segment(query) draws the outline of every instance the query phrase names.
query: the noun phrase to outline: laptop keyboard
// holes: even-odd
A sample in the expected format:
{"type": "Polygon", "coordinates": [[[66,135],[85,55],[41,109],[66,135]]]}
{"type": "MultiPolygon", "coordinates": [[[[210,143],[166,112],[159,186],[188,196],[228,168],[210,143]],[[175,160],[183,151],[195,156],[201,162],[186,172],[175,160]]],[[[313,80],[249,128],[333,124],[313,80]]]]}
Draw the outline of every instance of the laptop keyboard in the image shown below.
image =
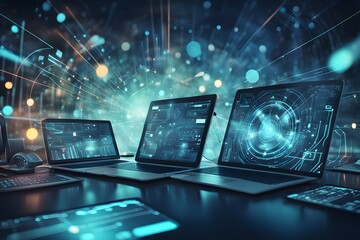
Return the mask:
{"type": "Polygon", "coordinates": [[[133,162],[129,162],[131,163],[121,164],[117,164],[113,166],[110,166],[113,168],[117,168],[127,170],[139,171],[143,172],[158,173],[164,173],[182,171],[187,169],[182,168],[172,167],[161,166],[153,165],[141,164],[133,162]]]}
{"type": "Polygon", "coordinates": [[[81,180],[74,178],[58,174],[52,173],[39,173],[37,174],[30,174],[13,176],[2,178],[0,178],[0,192],[5,192],[37,188],[41,187],[45,187],[63,184],[76,182],[81,180]]]}
{"type": "Polygon", "coordinates": [[[347,211],[354,212],[360,214],[360,190],[343,187],[332,186],[330,185],[324,185],[326,186],[321,186],[314,189],[303,192],[292,194],[287,196],[287,198],[293,199],[301,201],[315,204],[328,207],[339,209],[347,211]]]}
{"type": "Polygon", "coordinates": [[[206,168],[197,170],[197,172],[216,175],[235,178],[252,181],[267,184],[276,184],[284,182],[292,181],[296,180],[301,179],[301,178],[294,176],[282,175],[278,174],[274,174],[266,172],[260,172],[250,171],[239,169],[226,168],[218,167],[213,167],[209,168],[206,168]]]}

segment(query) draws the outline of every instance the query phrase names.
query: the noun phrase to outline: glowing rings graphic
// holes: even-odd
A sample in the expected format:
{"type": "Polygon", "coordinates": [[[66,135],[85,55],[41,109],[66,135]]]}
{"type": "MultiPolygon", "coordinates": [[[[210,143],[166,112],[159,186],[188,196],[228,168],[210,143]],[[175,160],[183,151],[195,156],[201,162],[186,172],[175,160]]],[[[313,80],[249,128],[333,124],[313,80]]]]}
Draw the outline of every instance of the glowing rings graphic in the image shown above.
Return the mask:
{"type": "Polygon", "coordinates": [[[249,157],[262,161],[266,161],[282,157],[287,155],[291,152],[296,141],[298,129],[298,123],[296,114],[293,108],[285,102],[277,100],[272,100],[257,106],[255,111],[248,115],[247,122],[249,123],[246,130],[247,136],[244,150],[249,157]]]}

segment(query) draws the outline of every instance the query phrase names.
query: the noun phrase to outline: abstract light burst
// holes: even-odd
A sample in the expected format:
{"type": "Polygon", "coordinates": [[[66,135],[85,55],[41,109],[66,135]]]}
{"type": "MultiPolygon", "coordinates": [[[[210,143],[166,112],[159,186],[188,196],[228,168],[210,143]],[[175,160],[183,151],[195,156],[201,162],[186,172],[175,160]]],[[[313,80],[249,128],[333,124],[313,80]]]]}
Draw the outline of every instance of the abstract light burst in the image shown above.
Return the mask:
{"type": "MultiPolygon", "coordinates": [[[[150,100],[215,93],[219,96],[216,107],[217,116],[212,123],[204,156],[213,159],[218,153],[236,89],[290,82],[309,81],[323,79],[345,79],[346,83],[332,148],[335,154],[332,162],[343,161],[360,151],[359,147],[352,146],[352,142],[359,142],[357,130],[352,123],[359,123],[359,113],[352,107],[358,104],[359,85],[358,56],[353,57],[344,71],[338,72],[331,54],[342,48],[358,46],[357,27],[360,22],[360,3],[351,1],[299,1],[221,1],[137,0],[129,2],[110,0],[102,2],[96,1],[1,1],[0,6],[1,41],[0,52],[1,67],[0,72],[1,90],[0,107],[8,120],[10,135],[26,137],[26,131],[31,128],[40,130],[39,121],[44,117],[107,119],[112,120],[120,151],[125,152],[135,152],[150,100]]],[[[37,138],[27,142],[36,145],[41,144],[41,137],[37,138]]]]}

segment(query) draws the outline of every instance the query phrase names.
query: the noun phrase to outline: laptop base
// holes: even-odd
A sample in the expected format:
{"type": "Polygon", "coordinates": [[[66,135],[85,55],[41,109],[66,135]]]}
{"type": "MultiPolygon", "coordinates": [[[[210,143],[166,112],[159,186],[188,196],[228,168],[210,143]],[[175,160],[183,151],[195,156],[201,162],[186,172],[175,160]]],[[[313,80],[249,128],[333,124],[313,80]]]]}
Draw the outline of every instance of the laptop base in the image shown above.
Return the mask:
{"type": "MultiPolygon", "coordinates": [[[[295,185],[311,181],[317,179],[310,177],[300,177],[290,181],[285,182],[281,182],[277,184],[269,184],[242,179],[238,178],[228,177],[219,175],[207,174],[191,171],[185,173],[173,175],[171,178],[183,181],[195,183],[205,185],[217,187],[234,191],[250,194],[258,194],[270,191],[277,189],[295,185]]],[[[252,172],[251,170],[252,174],[258,174],[260,175],[264,172],[252,172]]],[[[290,175],[283,175],[288,176],[293,177],[290,175]]]]}

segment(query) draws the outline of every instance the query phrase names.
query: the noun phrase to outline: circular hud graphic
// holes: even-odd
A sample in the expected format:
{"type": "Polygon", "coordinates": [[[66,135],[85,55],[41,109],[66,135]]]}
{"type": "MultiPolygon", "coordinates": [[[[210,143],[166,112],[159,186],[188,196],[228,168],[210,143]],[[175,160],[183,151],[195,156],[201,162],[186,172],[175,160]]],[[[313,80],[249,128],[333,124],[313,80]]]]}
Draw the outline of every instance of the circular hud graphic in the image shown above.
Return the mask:
{"type": "MultiPolygon", "coordinates": [[[[245,132],[241,138],[241,153],[249,162],[268,165],[277,165],[277,160],[289,155],[298,144],[301,144],[301,127],[299,119],[304,119],[300,116],[304,113],[299,111],[296,102],[305,102],[303,101],[299,101],[302,97],[300,93],[291,91],[287,96],[272,94],[271,95],[265,94],[257,99],[259,104],[255,103],[248,113],[243,125],[243,129],[245,132]]],[[[286,160],[280,163],[282,164],[286,164],[286,160]]]]}

